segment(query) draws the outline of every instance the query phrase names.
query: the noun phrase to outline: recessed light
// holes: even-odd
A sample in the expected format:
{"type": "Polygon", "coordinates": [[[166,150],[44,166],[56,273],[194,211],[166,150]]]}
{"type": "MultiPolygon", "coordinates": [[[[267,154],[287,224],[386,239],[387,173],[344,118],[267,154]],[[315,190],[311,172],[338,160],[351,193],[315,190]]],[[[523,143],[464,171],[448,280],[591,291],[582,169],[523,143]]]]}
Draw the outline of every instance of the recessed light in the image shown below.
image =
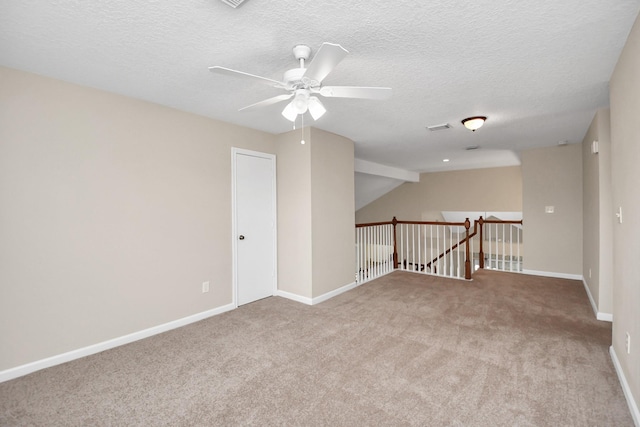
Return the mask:
{"type": "Polygon", "coordinates": [[[560,140],[562,141],[558,141],[557,145],[562,146],[567,145],[568,143],[568,141],[566,140],[560,140]]]}
{"type": "Polygon", "coordinates": [[[445,162],[449,162],[450,160],[451,159],[446,158],[441,161],[445,162]]]}

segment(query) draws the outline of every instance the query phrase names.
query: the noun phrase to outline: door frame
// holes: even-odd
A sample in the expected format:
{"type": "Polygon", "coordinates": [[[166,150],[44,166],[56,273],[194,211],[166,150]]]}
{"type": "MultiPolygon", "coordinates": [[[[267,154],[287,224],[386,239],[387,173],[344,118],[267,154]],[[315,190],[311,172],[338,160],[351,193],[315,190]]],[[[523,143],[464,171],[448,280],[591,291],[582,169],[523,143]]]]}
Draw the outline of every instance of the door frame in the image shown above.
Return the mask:
{"type": "Polygon", "coordinates": [[[277,262],[278,258],[277,245],[277,227],[276,166],[276,155],[233,147],[231,148],[232,178],[232,275],[232,286],[233,290],[232,299],[232,304],[236,309],[238,306],[238,253],[237,206],[237,181],[236,177],[237,171],[236,163],[238,155],[243,155],[269,159],[272,163],[272,176],[271,180],[272,194],[272,210],[271,215],[273,223],[273,251],[274,257],[273,261],[272,284],[272,295],[276,295],[277,289],[277,262]]]}

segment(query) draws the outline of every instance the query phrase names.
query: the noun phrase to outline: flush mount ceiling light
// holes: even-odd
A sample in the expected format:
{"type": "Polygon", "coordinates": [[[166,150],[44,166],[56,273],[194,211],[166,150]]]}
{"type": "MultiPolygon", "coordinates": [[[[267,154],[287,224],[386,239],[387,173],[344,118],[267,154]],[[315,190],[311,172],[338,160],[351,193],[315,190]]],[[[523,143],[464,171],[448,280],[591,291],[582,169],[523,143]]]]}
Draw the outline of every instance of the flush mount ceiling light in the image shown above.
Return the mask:
{"type": "Polygon", "coordinates": [[[461,121],[464,126],[468,129],[475,132],[478,129],[483,126],[484,122],[486,121],[487,117],[483,116],[473,116],[475,117],[470,117],[465,119],[461,121]]]}

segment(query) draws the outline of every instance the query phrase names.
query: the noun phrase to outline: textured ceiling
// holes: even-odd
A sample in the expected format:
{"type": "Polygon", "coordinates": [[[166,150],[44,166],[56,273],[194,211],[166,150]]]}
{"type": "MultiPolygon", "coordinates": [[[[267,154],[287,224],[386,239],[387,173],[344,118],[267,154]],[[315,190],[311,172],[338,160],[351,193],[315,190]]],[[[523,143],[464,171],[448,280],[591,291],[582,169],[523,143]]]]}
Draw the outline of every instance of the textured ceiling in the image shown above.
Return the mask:
{"type": "Polygon", "coordinates": [[[276,2],[249,0],[235,10],[217,0],[164,1],[120,0],[85,1],[75,0],[5,0],[0,3],[0,64],[145,100],[276,134],[289,131],[293,125],[279,114],[284,105],[278,104],[260,111],[238,112],[239,108],[281,93],[274,88],[208,72],[208,66],[220,65],[279,80],[287,69],[297,67],[290,48],[303,42],[315,50],[325,41],[342,44],[350,53],[324,81],[327,85],[392,86],[393,97],[386,101],[323,99],[328,112],[315,126],[347,137],[355,141],[357,158],[415,171],[430,171],[518,164],[521,149],[555,145],[560,141],[580,143],[597,108],[608,106],[608,81],[640,6],[640,0],[540,0],[533,2],[509,0],[451,1],[404,1],[284,0],[276,2]],[[459,120],[472,115],[488,115],[486,126],[474,133],[463,128],[459,120]],[[449,122],[453,129],[432,133],[424,127],[449,122]],[[480,150],[464,151],[470,145],[480,145],[480,150]]]}

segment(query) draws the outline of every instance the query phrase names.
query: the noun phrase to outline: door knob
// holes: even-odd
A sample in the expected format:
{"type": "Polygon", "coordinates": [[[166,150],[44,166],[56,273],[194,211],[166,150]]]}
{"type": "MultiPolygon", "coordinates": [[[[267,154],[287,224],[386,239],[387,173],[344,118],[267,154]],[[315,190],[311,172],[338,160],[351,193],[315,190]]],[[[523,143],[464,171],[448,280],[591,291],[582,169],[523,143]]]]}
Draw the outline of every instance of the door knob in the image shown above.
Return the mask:
{"type": "Polygon", "coordinates": [[[244,235],[240,235],[239,238],[239,240],[244,240],[245,238],[245,236],[244,235]]]}

